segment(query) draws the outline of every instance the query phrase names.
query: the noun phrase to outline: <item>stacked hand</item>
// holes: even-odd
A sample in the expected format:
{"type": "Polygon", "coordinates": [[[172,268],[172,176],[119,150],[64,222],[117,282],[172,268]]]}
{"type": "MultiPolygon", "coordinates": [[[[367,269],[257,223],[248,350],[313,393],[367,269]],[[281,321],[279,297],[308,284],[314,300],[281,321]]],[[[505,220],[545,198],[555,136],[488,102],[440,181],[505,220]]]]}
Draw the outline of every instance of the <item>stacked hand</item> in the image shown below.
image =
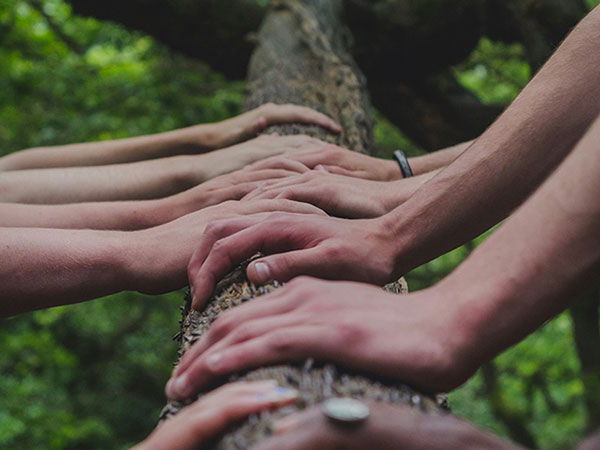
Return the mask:
{"type": "Polygon", "coordinates": [[[404,199],[402,191],[390,182],[377,181],[332,174],[318,170],[310,170],[300,175],[290,176],[283,179],[274,179],[260,183],[257,187],[245,196],[244,200],[280,198],[309,203],[319,207],[331,215],[350,218],[365,218],[378,217],[388,212],[404,199]]]}

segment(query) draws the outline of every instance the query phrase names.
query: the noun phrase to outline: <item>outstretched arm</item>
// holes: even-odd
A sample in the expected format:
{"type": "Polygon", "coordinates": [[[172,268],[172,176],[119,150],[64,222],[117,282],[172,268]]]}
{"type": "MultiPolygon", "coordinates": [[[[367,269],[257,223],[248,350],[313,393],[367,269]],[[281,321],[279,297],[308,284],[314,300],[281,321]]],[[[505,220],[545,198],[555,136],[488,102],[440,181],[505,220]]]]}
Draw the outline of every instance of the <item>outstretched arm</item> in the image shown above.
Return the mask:
{"type": "Polygon", "coordinates": [[[541,184],[571,150],[600,112],[600,53],[596,50],[600,44],[600,7],[596,7],[574,30],[548,62],[501,117],[449,166],[415,192],[413,196],[389,214],[376,219],[352,220],[321,218],[300,221],[289,215],[278,215],[267,220],[257,219],[251,222],[222,221],[212,225],[201,242],[192,263],[191,275],[197,285],[197,306],[209,297],[214,282],[235,264],[261,250],[268,255],[252,262],[247,269],[249,279],[260,284],[273,279],[284,281],[302,273],[332,279],[345,279],[383,284],[473,238],[505,217],[541,184]]]}
{"type": "Polygon", "coordinates": [[[32,310],[88,300],[124,290],[136,290],[151,294],[166,292],[182,287],[187,283],[186,268],[194,245],[208,222],[221,218],[241,217],[245,215],[283,210],[298,213],[323,214],[320,210],[310,205],[283,200],[267,201],[251,202],[227,202],[207,208],[163,225],[145,230],[127,232],[115,231],[49,229],[39,228],[0,228],[0,316],[8,316],[32,310]]]}
{"type": "MultiPolygon", "coordinates": [[[[571,154],[551,177],[489,238],[480,246],[451,274],[434,287],[398,298],[377,288],[362,284],[298,278],[279,290],[227,312],[217,319],[207,334],[184,355],[167,386],[167,395],[185,399],[217,377],[258,366],[311,357],[335,362],[354,369],[365,370],[413,384],[431,392],[448,391],[462,384],[485,362],[523,338],[566,307],[600,267],[600,202],[600,117],[571,154]]],[[[190,265],[191,280],[197,301],[206,284],[197,282],[193,261],[190,265]]]]}
{"type": "Polygon", "coordinates": [[[286,105],[265,104],[253,110],[227,120],[212,124],[203,124],[157,134],[116,140],[36,148],[16,152],[0,158],[0,171],[9,170],[38,169],[60,167],[91,166],[126,163],[151,159],[170,157],[176,155],[201,153],[230,146],[253,137],[269,125],[294,122],[316,124],[338,134],[342,130],[331,118],[309,108],[290,104],[286,105]]]}
{"type": "Polygon", "coordinates": [[[324,146],[323,142],[303,135],[285,136],[275,136],[265,135],[243,143],[201,155],[183,155],[138,162],[102,166],[20,170],[0,172],[0,202],[54,204],[96,201],[136,200],[159,198],[174,194],[193,187],[209,179],[241,168],[260,159],[286,152],[295,152],[324,146]]]}

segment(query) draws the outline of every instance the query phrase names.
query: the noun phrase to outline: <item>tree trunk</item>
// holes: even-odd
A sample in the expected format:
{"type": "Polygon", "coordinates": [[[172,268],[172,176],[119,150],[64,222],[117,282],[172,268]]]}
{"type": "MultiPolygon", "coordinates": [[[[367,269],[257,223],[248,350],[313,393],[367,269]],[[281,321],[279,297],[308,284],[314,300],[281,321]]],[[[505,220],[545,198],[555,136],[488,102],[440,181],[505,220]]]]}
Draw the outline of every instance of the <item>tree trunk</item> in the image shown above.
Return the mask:
{"type": "MultiPolygon", "coordinates": [[[[325,112],[338,121],[345,130],[341,136],[335,137],[318,128],[292,125],[274,127],[269,130],[285,134],[302,132],[364,152],[371,153],[373,148],[373,135],[369,101],[364,78],[354,63],[347,50],[350,35],[341,21],[341,0],[282,0],[273,3],[259,32],[257,47],[251,59],[248,78],[249,86],[246,108],[252,108],[266,102],[303,104],[325,112]]],[[[276,379],[281,385],[297,389],[300,395],[296,404],[273,413],[267,412],[249,418],[213,444],[215,449],[246,449],[269,435],[271,421],[289,413],[317,404],[330,397],[344,396],[409,405],[427,412],[439,413],[443,399],[422,395],[405,385],[366,374],[347,371],[332,365],[310,359],[301,364],[286,364],[256,369],[221,380],[221,384],[228,381],[241,380],[276,379]]],[[[184,309],[181,331],[177,337],[180,342],[180,356],[205,332],[220,313],[255,297],[271,291],[279,286],[277,282],[265,287],[255,287],[245,278],[245,263],[227,276],[218,284],[213,297],[202,312],[191,311],[189,295],[184,309]]],[[[170,402],[163,411],[161,418],[169,417],[195,398],[183,403],[170,402]]],[[[385,287],[396,293],[407,292],[404,280],[385,287]]]]}

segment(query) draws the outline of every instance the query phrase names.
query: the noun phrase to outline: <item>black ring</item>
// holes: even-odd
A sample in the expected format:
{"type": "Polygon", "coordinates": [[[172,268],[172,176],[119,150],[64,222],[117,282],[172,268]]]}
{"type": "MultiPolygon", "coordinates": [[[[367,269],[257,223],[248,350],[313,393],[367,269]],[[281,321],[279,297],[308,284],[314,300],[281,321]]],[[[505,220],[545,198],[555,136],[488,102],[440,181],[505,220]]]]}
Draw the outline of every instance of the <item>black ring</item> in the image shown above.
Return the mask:
{"type": "Polygon", "coordinates": [[[393,154],[394,158],[398,163],[400,167],[401,172],[404,178],[412,177],[413,173],[406,156],[404,152],[400,150],[396,150],[393,154]]]}

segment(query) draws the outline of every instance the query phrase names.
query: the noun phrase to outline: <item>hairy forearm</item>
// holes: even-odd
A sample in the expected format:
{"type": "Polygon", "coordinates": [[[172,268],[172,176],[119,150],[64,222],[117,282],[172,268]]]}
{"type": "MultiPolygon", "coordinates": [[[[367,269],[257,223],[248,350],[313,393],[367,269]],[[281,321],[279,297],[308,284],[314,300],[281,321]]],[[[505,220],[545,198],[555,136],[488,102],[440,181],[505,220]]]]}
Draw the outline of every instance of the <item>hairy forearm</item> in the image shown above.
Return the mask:
{"type": "Polygon", "coordinates": [[[532,192],[566,156],[600,111],[600,55],[597,51],[600,40],[600,8],[596,8],[572,33],[538,74],[500,118],[447,168],[416,192],[408,201],[384,218],[385,226],[391,230],[398,247],[397,273],[403,273],[446,252],[476,236],[504,218],[532,192]]]}
{"type": "Polygon", "coordinates": [[[424,174],[448,166],[475,141],[468,141],[421,156],[409,158],[409,163],[414,175],[424,174]]]}
{"type": "Polygon", "coordinates": [[[35,148],[19,151],[0,158],[0,171],[46,168],[94,166],[126,163],[159,158],[182,154],[199,153],[213,149],[217,131],[214,124],[205,124],[151,135],[115,140],[35,148]]]}
{"type": "Polygon", "coordinates": [[[475,358],[477,365],[512,345],[537,328],[545,321],[566,308],[579,291],[583,290],[600,266],[600,205],[597,200],[600,189],[600,118],[570,155],[530,199],[524,204],[454,272],[434,288],[439,295],[450,295],[465,342],[477,343],[476,348],[469,344],[468,358],[475,358]]]}

